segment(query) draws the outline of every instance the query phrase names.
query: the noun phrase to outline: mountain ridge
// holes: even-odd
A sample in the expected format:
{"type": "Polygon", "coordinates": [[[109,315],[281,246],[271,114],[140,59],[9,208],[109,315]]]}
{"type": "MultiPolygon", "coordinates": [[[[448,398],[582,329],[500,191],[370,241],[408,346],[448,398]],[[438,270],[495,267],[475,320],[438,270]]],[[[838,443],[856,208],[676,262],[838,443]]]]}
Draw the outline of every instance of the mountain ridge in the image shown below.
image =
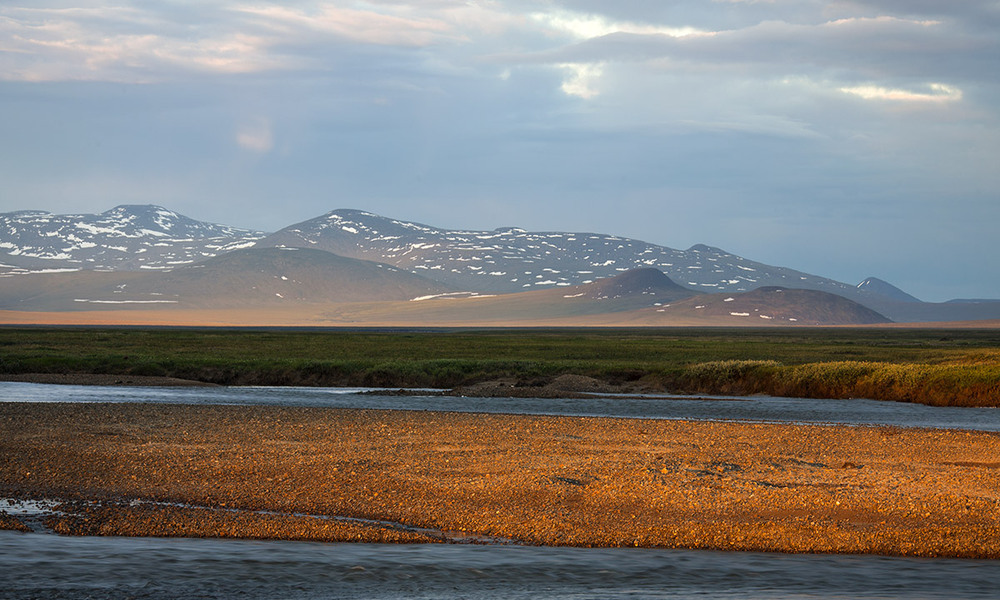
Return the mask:
{"type": "MultiPolygon", "coordinates": [[[[358,209],[339,209],[268,233],[197,221],[156,205],[120,205],[101,214],[57,215],[43,211],[27,210],[0,214],[0,277],[64,271],[157,272],[168,274],[205,260],[246,249],[301,248],[389,267],[433,281],[425,295],[464,290],[472,295],[509,294],[531,290],[553,290],[552,299],[559,299],[559,291],[578,285],[611,280],[624,272],[638,278],[645,268],[654,270],[676,287],[676,295],[703,293],[740,293],[773,286],[829,292],[857,302],[895,321],[956,321],[1000,318],[1000,301],[926,303],[873,276],[856,286],[786,268],[752,261],[702,243],[680,250],[610,234],[571,232],[533,232],[510,226],[486,230],[454,230],[385,217],[358,209]]],[[[53,289],[63,289],[65,280],[50,279],[53,289]]],[[[323,277],[338,280],[329,269],[319,269],[323,277]]],[[[329,299],[343,295],[329,291],[329,299]]],[[[85,278],[74,279],[86,288],[85,278]]]]}
{"type": "Polygon", "coordinates": [[[532,232],[515,227],[486,230],[451,230],[398,220],[355,209],[339,209],[284,228],[258,241],[257,245],[321,248],[336,254],[387,263],[414,272],[422,272],[451,286],[486,293],[511,293],[528,289],[574,285],[612,276],[635,268],[656,267],[680,284],[710,292],[747,291],[767,284],[818,289],[852,297],[860,294],[855,286],[786,268],[755,262],[714,247],[698,243],[685,251],[618,236],[588,232],[532,232]]]}
{"type": "Polygon", "coordinates": [[[509,293],[537,288],[567,286],[608,277],[637,268],[656,267],[681,284],[707,291],[744,291],[765,285],[807,286],[851,295],[858,287],[793,270],[758,263],[705,244],[695,244],[685,251],[609,234],[548,231],[535,233],[514,226],[487,230],[451,230],[385,217],[358,209],[340,209],[269,233],[197,221],[156,205],[119,205],[103,213],[57,215],[44,211],[27,210],[0,214],[0,269],[1,274],[73,269],[113,270],[172,269],[241,248],[270,246],[321,249],[338,255],[392,265],[436,279],[452,287],[491,293],[509,293]]]}
{"type": "Polygon", "coordinates": [[[157,205],[120,205],[99,214],[72,214],[58,215],[44,211],[18,211],[0,214],[0,273],[8,274],[71,269],[116,270],[168,269],[253,245],[265,233],[195,220],[157,205]]]}

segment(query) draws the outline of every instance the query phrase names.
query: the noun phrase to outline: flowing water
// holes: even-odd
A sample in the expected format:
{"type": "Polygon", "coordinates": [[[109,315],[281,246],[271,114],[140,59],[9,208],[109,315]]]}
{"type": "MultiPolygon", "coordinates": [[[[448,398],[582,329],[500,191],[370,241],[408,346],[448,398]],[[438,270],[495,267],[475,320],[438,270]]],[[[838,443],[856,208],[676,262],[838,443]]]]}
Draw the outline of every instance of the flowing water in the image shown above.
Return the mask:
{"type": "Polygon", "coordinates": [[[0,402],[118,402],[259,405],[445,411],[673,419],[834,423],[861,425],[886,425],[1000,431],[1000,409],[989,408],[939,407],[861,399],[839,400],[784,398],[762,396],[732,397],[648,396],[597,395],[581,399],[498,398],[457,397],[436,395],[393,395],[392,391],[355,388],[259,387],[147,387],[51,385],[27,383],[0,382],[0,402]]]}
{"type": "MultiPolygon", "coordinates": [[[[917,599],[1000,597],[1000,562],[963,560],[626,549],[593,549],[483,545],[384,545],[225,540],[75,537],[0,531],[0,599],[55,598],[134,599],[198,598],[213,599],[441,598],[445,599],[526,598],[588,599],[593,598],[724,598],[729,599],[812,598],[917,599]]],[[[437,395],[399,396],[374,390],[309,388],[146,388],[0,383],[0,402],[122,402],[265,405],[460,411],[714,420],[839,423],[1000,431],[1000,410],[932,407],[862,400],[815,400],[759,397],[723,398],[593,396],[582,400],[457,398],[437,395]]]]}
{"type": "Polygon", "coordinates": [[[665,550],[482,546],[333,544],[226,540],[71,537],[0,532],[0,598],[35,598],[146,599],[185,598],[302,599],[351,598],[441,598],[445,599],[522,598],[588,599],[593,598],[719,598],[734,599],[797,598],[929,599],[950,598],[995,598],[1000,586],[1000,564],[988,561],[892,558],[873,556],[824,556],[665,550]]]}

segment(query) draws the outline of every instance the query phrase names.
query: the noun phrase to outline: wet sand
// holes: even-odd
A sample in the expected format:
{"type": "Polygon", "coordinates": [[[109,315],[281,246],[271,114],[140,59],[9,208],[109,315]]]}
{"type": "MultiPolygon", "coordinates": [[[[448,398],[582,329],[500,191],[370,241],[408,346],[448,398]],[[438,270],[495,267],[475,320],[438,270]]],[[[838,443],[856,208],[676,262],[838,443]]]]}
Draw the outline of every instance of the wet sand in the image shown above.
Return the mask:
{"type": "MultiPolygon", "coordinates": [[[[63,500],[65,514],[47,517],[45,525],[60,533],[91,535],[142,535],[399,542],[455,540],[468,533],[478,540],[573,546],[629,546],[1000,558],[1000,434],[894,428],[720,423],[417,412],[263,407],[0,403],[0,498],[63,500]]],[[[26,525],[26,518],[0,518],[0,529],[26,525]]]]}

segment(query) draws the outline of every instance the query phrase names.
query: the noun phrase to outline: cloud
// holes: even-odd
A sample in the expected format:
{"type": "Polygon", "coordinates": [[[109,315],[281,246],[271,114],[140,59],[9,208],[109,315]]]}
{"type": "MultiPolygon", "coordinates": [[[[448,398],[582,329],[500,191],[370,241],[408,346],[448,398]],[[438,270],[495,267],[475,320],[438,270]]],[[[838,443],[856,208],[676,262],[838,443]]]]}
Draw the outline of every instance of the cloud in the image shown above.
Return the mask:
{"type": "MultiPolygon", "coordinates": [[[[174,78],[180,73],[247,73],[290,66],[288,57],[270,53],[274,40],[241,29],[237,24],[201,28],[190,20],[192,14],[179,18],[130,7],[103,6],[89,9],[0,8],[0,79],[28,81],[110,81],[132,83],[145,83],[174,78]]],[[[206,10],[204,14],[211,18],[213,10],[206,10]]]]}
{"type": "Polygon", "coordinates": [[[279,6],[254,6],[234,7],[235,11],[251,15],[261,24],[279,33],[283,39],[288,39],[293,35],[304,33],[330,35],[361,43],[396,46],[420,47],[441,41],[462,39],[446,21],[432,17],[408,17],[371,10],[362,10],[326,5],[321,5],[308,10],[279,6]]]}
{"type": "MultiPolygon", "coordinates": [[[[998,65],[1000,42],[995,36],[963,29],[957,10],[933,9],[935,3],[918,3],[920,10],[906,12],[903,1],[825,3],[833,18],[789,20],[773,19],[726,27],[706,8],[699,27],[651,7],[645,20],[637,10],[628,19],[571,10],[576,3],[551,3],[546,11],[538,11],[538,4],[449,2],[251,3],[234,1],[188,5],[168,11],[143,5],[64,9],[0,7],[0,79],[30,81],[80,80],[138,82],[177,80],[197,74],[241,74],[327,70],[363,47],[381,47],[411,52],[436,48],[425,64],[439,70],[470,68],[477,71],[490,62],[508,69],[516,65],[546,64],[569,73],[560,86],[566,95],[593,98],[597,71],[612,72],[620,62],[647,62],[652,73],[668,67],[676,72],[711,69],[738,72],[741,77],[806,75],[833,82],[833,89],[873,86],[892,89],[933,82],[956,87],[998,65]],[[893,9],[902,16],[877,13],[882,9],[893,9]]],[[[787,5],[782,2],[761,4],[740,2],[739,9],[769,15],[787,5]]],[[[692,3],[686,13],[697,17],[705,3],[692,3]]]]}
{"type": "Polygon", "coordinates": [[[674,27],[650,24],[642,24],[625,21],[616,21],[599,15],[574,13],[569,11],[556,11],[554,12],[537,12],[530,15],[532,20],[541,24],[543,28],[564,32],[581,39],[590,39],[616,33],[631,33],[645,35],[657,34],[673,37],[685,37],[693,35],[711,35],[711,33],[687,26],[674,27]]]}
{"type": "Polygon", "coordinates": [[[922,92],[900,89],[893,89],[869,85],[839,88],[842,92],[858,96],[867,100],[879,100],[905,102],[930,102],[934,103],[958,101],[962,99],[963,94],[960,89],[940,83],[932,83],[927,85],[928,91],[922,92]]]}
{"type": "MultiPolygon", "coordinates": [[[[798,24],[783,22],[765,22],[741,29],[684,36],[622,32],[613,32],[522,57],[525,61],[548,62],[641,61],[668,60],[675,69],[736,68],[749,75],[749,68],[765,74],[814,73],[819,70],[887,76],[924,74],[945,75],[946,67],[978,64],[980,55],[989,47],[1000,49],[1000,42],[986,39],[959,41],[952,30],[936,21],[919,21],[888,17],[843,19],[815,24],[798,24]]],[[[956,76],[963,77],[963,70],[959,69],[956,76]]],[[[981,77],[982,73],[975,69],[974,74],[981,77]]]]}
{"type": "MultiPolygon", "coordinates": [[[[561,90],[568,95],[591,100],[600,95],[607,106],[618,106],[621,121],[725,122],[749,129],[764,120],[788,122],[774,131],[791,131],[820,115],[774,113],[824,96],[823,104],[844,102],[851,97],[888,103],[960,106],[968,101],[967,89],[995,86],[989,74],[1000,68],[1000,37],[969,31],[952,14],[845,16],[801,22],[770,20],[732,29],[646,25],[589,16],[570,18],[562,11],[545,20],[535,15],[535,21],[567,34],[568,41],[527,53],[503,55],[499,61],[524,65],[548,65],[564,73],[561,90]]],[[[823,116],[824,126],[835,127],[833,120],[823,116]]]]}
{"type": "Polygon", "coordinates": [[[559,67],[567,71],[567,74],[560,88],[568,95],[586,99],[592,98],[600,94],[595,85],[603,72],[603,67],[599,64],[574,64],[571,63],[559,65],[559,67]]]}
{"type": "Polygon", "coordinates": [[[198,3],[168,11],[157,5],[137,4],[133,6],[103,5],[87,8],[58,8],[0,7],[0,80],[39,81],[91,80],[136,83],[182,79],[191,73],[235,74],[314,69],[323,64],[316,57],[318,48],[347,44],[418,48],[438,43],[467,43],[467,34],[458,27],[497,27],[476,10],[451,6],[423,14],[409,6],[391,3],[356,3],[357,9],[322,3],[296,6],[235,2],[198,3]]]}

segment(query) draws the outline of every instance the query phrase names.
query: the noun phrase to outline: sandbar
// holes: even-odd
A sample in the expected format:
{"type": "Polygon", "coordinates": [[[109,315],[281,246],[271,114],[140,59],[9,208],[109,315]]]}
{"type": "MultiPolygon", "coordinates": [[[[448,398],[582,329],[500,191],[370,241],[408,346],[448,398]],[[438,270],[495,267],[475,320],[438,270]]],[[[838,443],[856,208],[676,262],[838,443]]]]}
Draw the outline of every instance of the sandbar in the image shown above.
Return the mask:
{"type": "MultiPolygon", "coordinates": [[[[608,547],[639,547],[984,558],[1000,559],[1000,435],[986,432],[900,428],[536,416],[312,408],[119,404],[0,403],[0,499],[56,501],[60,509],[45,518],[45,528],[61,534],[213,537],[380,542],[459,542],[608,547]]],[[[0,517],[0,528],[25,529],[34,525],[15,513],[0,517]]]]}

